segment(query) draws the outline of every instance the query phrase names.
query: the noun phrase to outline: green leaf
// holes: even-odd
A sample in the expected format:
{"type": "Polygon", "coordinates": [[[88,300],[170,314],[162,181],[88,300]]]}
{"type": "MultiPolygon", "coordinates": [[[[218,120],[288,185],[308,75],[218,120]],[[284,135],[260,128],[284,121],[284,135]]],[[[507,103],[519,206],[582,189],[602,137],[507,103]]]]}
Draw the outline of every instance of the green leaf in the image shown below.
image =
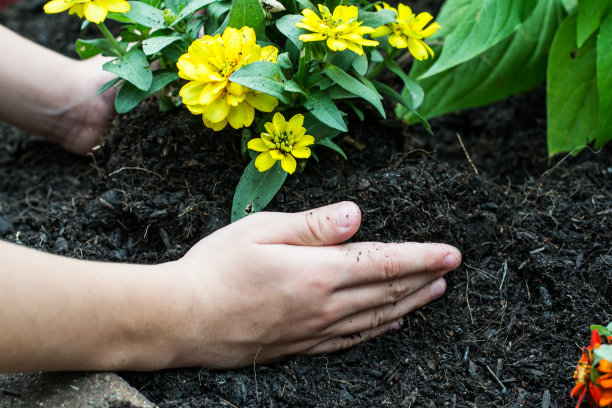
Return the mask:
{"type": "Polygon", "coordinates": [[[289,80],[285,82],[284,86],[284,90],[288,92],[294,93],[298,93],[304,95],[306,95],[304,91],[301,88],[296,82],[292,80],[289,80]]]}
{"type": "Polygon", "coordinates": [[[397,102],[415,118],[423,124],[428,133],[433,134],[431,127],[426,118],[421,115],[412,105],[412,100],[409,98],[396,92],[395,90],[387,85],[377,81],[374,81],[374,84],[380,93],[387,96],[391,98],[397,102]]]}
{"type": "Polygon", "coordinates": [[[176,19],[171,26],[174,26],[185,18],[191,15],[202,8],[216,1],[217,0],[190,0],[187,4],[179,13],[176,19]]]}
{"type": "Polygon", "coordinates": [[[303,126],[306,130],[306,133],[311,135],[315,138],[315,142],[322,140],[327,138],[332,139],[341,133],[339,130],[329,127],[319,120],[312,114],[307,111],[304,115],[304,122],[303,126]]]}
{"type": "Polygon", "coordinates": [[[133,84],[138,88],[142,90],[148,90],[152,81],[152,74],[150,66],[143,52],[136,47],[134,47],[126,53],[126,55],[108,62],[103,65],[104,70],[113,73],[118,76],[133,84]]]}
{"type": "Polygon", "coordinates": [[[573,151],[577,153],[594,139],[597,132],[597,116],[598,110],[596,59],[596,45],[595,38],[591,37],[580,49],[576,49],[576,34],[577,16],[574,14],[565,19],[559,28],[553,41],[548,62],[547,79],[547,137],[549,157],[562,152],[573,151]]]}
{"type": "Polygon", "coordinates": [[[314,91],[304,99],[303,104],[304,108],[320,121],[331,128],[346,132],[348,129],[343,119],[343,116],[334,103],[324,92],[314,91]]]}
{"type": "Polygon", "coordinates": [[[231,219],[234,222],[250,214],[263,210],[281,188],[288,174],[282,168],[278,160],[273,167],[264,172],[259,172],[255,166],[255,159],[253,159],[246,167],[236,189],[233,200],[231,219]]]}
{"type": "Polygon", "coordinates": [[[344,151],[335,143],[330,139],[328,137],[317,142],[317,145],[321,145],[329,148],[335,151],[341,155],[346,161],[347,157],[344,151]]]}
{"type": "Polygon", "coordinates": [[[362,76],[366,75],[368,68],[368,60],[364,54],[363,56],[359,56],[353,60],[352,65],[353,69],[360,75],[362,76]]]}
{"type": "Polygon", "coordinates": [[[265,38],[265,16],[261,5],[258,0],[236,0],[232,2],[228,26],[239,29],[245,26],[253,28],[256,34],[257,38],[261,40],[265,38]]]}
{"type": "Polygon", "coordinates": [[[607,10],[610,9],[610,2],[602,0],[580,0],[578,7],[577,38],[577,46],[581,47],[588,38],[598,29],[607,10]]]}
{"type": "Polygon", "coordinates": [[[75,50],[81,59],[87,59],[99,54],[104,50],[106,50],[110,53],[114,52],[112,47],[107,39],[91,39],[89,40],[77,39],[75,43],[75,50]]]}
{"type": "Polygon", "coordinates": [[[387,9],[383,9],[379,11],[371,12],[373,11],[365,11],[359,8],[358,17],[358,21],[362,22],[361,26],[365,26],[375,28],[395,21],[397,16],[393,10],[387,9]]]}
{"type": "Polygon", "coordinates": [[[596,367],[600,360],[604,359],[612,363],[612,345],[608,344],[603,344],[598,348],[594,349],[593,352],[594,356],[592,366],[596,367]]]}
{"type": "Polygon", "coordinates": [[[120,81],[122,80],[121,78],[117,77],[107,82],[100,87],[97,92],[97,95],[100,95],[115,85],[120,81]]]}
{"type": "Polygon", "coordinates": [[[424,99],[424,92],[420,85],[414,80],[410,78],[398,64],[393,60],[387,60],[386,63],[387,68],[401,78],[404,83],[405,88],[404,89],[403,95],[409,97],[410,103],[413,109],[417,109],[422,103],[424,99]]]}
{"type": "MultiPolygon", "coordinates": [[[[479,56],[441,73],[417,82],[422,88],[426,96],[419,110],[426,119],[462,109],[486,105],[514,94],[526,91],[542,83],[545,79],[548,54],[552,40],[564,14],[564,10],[557,0],[540,0],[532,15],[513,36],[509,37],[479,56]]],[[[431,62],[425,61],[413,65],[409,77],[414,80],[427,70],[431,62]]],[[[420,119],[398,106],[396,114],[411,123],[415,123],[420,119]]],[[[404,90],[404,97],[408,91],[404,90]]],[[[433,47],[436,52],[438,47],[433,47]]]]}
{"type": "Polygon", "coordinates": [[[147,39],[142,42],[143,51],[145,55],[152,55],[160,51],[169,45],[176,41],[181,39],[181,35],[177,34],[172,35],[152,37],[147,39]]]}
{"type": "Polygon", "coordinates": [[[129,83],[124,84],[117,94],[115,100],[115,107],[117,112],[121,114],[130,111],[142,101],[152,94],[160,90],[173,81],[179,78],[177,73],[173,71],[155,71],[150,88],[146,90],[141,90],[129,83]]]}
{"type": "Polygon", "coordinates": [[[276,21],[276,26],[279,31],[288,38],[288,39],[297,49],[301,49],[303,45],[302,41],[299,40],[299,36],[305,31],[300,28],[295,26],[295,23],[299,22],[305,16],[301,15],[285,15],[276,21]]]}
{"type": "Polygon", "coordinates": [[[163,15],[163,11],[159,9],[146,4],[140,1],[127,1],[130,5],[130,10],[126,13],[124,15],[133,21],[149,28],[159,29],[166,27],[163,15]]]}
{"type": "Polygon", "coordinates": [[[597,84],[599,99],[598,124],[598,129],[594,147],[597,149],[612,140],[612,118],[611,114],[612,110],[612,54],[610,51],[612,48],[612,13],[609,13],[602,23],[599,32],[597,40],[597,84]]]}
{"type": "Polygon", "coordinates": [[[602,337],[608,337],[612,336],[612,323],[608,326],[610,327],[606,327],[599,325],[592,325],[590,326],[590,330],[597,330],[602,337]]]}
{"type": "Polygon", "coordinates": [[[286,79],[283,74],[281,69],[277,64],[266,61],[256,61],[241,68],[234,72],[230,77],[230,81],[236,82],[249,88],[258,91],[271,95],[288,104],[289,100],[285,91],[284,86],[286,79]]]}
{"type": "MultiPolygon", "coordinates": [[[[464,14],[461,18],[461,22],[451,31],[444,31],[445,22],[437,19],[441,26],[440,35],[445,37],[443,50],[438,60],[421,78],[429,77],[467,61],[492,47],[515,32],[532,13],[538,2],[531,0],[500,1],[496,0],[473,0],[470,7],[463,8],[464,14]]],[[[455,20],[460,16],[453,16],[455,20]]]]}
{"type": "Polygon", "coordinates": [[[567,14],[572,14],[578,7],[578,0],[560,0],[560,1],[564,8],[567,14]]]}
{"type": "Polygon", "coordinates": [[[387,116],[381,101],[381,96],[375,91],[365,85],[360,81],[334,65],[329,65],[324,68],[323,73],[326,75],[342,88],[364,99],[372,104],[376,108],[383,118],[387,116]]]}

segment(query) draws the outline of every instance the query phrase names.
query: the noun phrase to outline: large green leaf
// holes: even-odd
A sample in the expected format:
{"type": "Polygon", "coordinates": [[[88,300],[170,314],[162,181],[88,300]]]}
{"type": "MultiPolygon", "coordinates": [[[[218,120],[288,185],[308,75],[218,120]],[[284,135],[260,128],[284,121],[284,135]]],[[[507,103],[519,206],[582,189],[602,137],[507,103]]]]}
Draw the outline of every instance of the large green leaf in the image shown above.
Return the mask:
{"type": "Polygon", "coordinates": [[[150,28],[154,28],[158,29],[165,28],[166,24],[163,15],[163,11],[140,1],[127,1],[130,5],[130,10],[125,15],[125,16],[138,23],[150,28]]]}
{"type": "Polygon", "coordinates": [[[598,129],[595,146],[597,148],[612,140],[612,51],[612,13],[609,13],[601,24],[597,41],[597,85],[599,98],[598,129]]]}
{"type": "Polygon", "coordinates": [[[135,85],[138,89],[145,90],[149,89],[152,81],[152,74],[150,66],[144,53],[138,47],[133,47],[123,56],[108,62],[103,65],[103,69],[116,75],[135,85]]]}
{"type": "Polygon", "coordinates": [[[576,37],[577,15],[573,14],[564,20],[557,32],[551,48],[547,73],[547,137],[549,157],[562,152],[572,151],[576,153],[593,140],[597,132],[598,98],[597,94],[596,45],[595,37],[591,37],[580,49],[576,49],[576,37]]]}
{"type": "Polygon", "coordinates": [[[173,81],[179,78],[177,73],[173,71],[155,71],[150,88],[146,90],[141,90],[129,83],[125,83],[118,92],[115,99],[115,109],[119,114],[128,112],[149,96],[158,91],[173,81]]]}
{"type": "MultiPolygon", "coordinates": [[[[425,93],[425,98],[419,110],[426,119],[457,110],[485,105],[532,88],[542,83],[545,79],[548,52],[555,33],[564,15],[564,10],[557,0],[540,0],[532,15],[513,36],[504,40],[483,54],[432,77],[417,81],[425,93]]],[[[428,69],[427,62],[414,64],[410,73],[410,78],[415,79],[423,72],[428,69]]],[[[397,115],[404,118],[410,123],[417,123],[420,119],[401,107],[397,108],[397,115]]],[[[408,97],[406,88],[402,94],[408,97]]]]}
{"type": "Polygon", "coordinates": [[[343,119],[343,116],[334,103],[325,93],[318,91],[312,91],[303,102],[303,106],[315,117],[320,121],[331,128],[346,132],[348,129],[343,119]]]}
{"type": "Polygon", "coordinates": [[[371,89],[358,80],[336,66],[332,65],[327,65],[322,72],[326,75],[342,88],[364,99],[372,104],[376,108],[383,118],[385,118],[386,114],[381,102],[381,95],[371,89]]]}
{"type": "Polygon", "coordinates": [[[170,35],[159,36],[148,38],[142,42],[143,52],[147,55],[152,55],[160,51],[169,45],[176,41],[180,40],[182,37],[178,34],[172,34],[170,35]]]}
{"type": "Polygon", "coordinates": [[[264,209],[282,186],[288,174],[281,167],[280,162],[276,162],[274,166],[265,172],[259,172],[254,164],[255,160],[254,158],[246,167],[237,187],[233,199],[231,218],[232,223],[250,214],[264,209]]]}
{"type": "Polygon", "coordinates": [[[285,103],[289,103],[284,87],[286,79],[283,74],[281,69],[277,64],[266,61],[256,61],[241,68],[235,72],[230,76],[230,80],[250,88],[273,96],[285,103]]]}
{"type": "Polygon", "coordinates": [[[460,16],[453,14],[452,18],[455,23],[459,21],[457,25],[451,28],[452,31],[444,31],[445,21],[440,18],[438,22],[441,26],[440,35],[444,37],[444,48],[439,58],[433,66],[420,77],[424,78],[429,77],[467,61],[489,49],[515,32],[532,13],[538,2],[531,0],[512,0],[508,1],[490,0],[473,0],[469,7],[465,7],[465,1],[459,1],[460,10],[464,13],[460,16]]]}
{"type": "Polygon", "coordinates": [[[178,22],[182,21],[185,17],[190,16],[197,11],[206,6],[212,3],[217,0],[190,0],[187,4],[179,13],[176,19],[172,24],[172,26],[176,25],[178,22]]]}
{"type": "Polygon", "coordinates": [[[262,39],[265,38],[265,17],[264,12],[259,0],[233,0],[230,12],[228,27],[240,29],[245,26],[253,28],[258,39],[262,39]]]}
{"type": "Polygon", "coordinates": [[[607,10],[610,9],[610,2],[606,0],[581,0],[578,5],[577,37],[577,46],[581,47],[584,43],[598,28],[607,10]]]}

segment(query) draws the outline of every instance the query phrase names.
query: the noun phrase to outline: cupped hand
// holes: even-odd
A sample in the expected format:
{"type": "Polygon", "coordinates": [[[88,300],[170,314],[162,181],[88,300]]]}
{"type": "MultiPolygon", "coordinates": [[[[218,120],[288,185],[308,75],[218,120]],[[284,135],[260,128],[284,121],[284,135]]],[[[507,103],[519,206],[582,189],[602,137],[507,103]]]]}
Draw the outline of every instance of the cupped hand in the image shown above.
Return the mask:
{"type": "Polygon", "coordinates": [[[180,260],[174,264],[180,276],[187,276],[193,298],[189,314],[191,330],[185,335],[183,344],[171,364],[175,366],[202,366],[212,368],[232,368],[280,360],[296,354],[318,354],[347,348],[401,326],[403,316],[437,298],[445,292],[446,284],[443,275],[459,266],[462,256],[456,248],[442,244],[360,242],[341,244],[355,234],[361,222],[361,213],[355,203],[343,202],[305,212],[292,214],[262,212],[251,215],[212,234],[198,243],[180,260]]]}

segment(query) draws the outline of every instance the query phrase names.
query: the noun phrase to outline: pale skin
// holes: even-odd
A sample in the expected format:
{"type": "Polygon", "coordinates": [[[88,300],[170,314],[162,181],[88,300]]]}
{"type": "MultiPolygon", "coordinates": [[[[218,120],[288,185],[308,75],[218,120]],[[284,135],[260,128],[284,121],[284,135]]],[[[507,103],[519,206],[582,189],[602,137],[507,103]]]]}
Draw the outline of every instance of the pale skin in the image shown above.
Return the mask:
{"type": "MultiPolygon", "coordinates": [[[[172,367],[234,368],[286,359],[293,355],[335,352],[402,326],[402,317],[442,295],[447,287],[443,276],[460,265],[462,255],[456,248],[443,244],[357,242],[342,244],[356,233],[362,216],[355,203],[343,202],[295,214],[265,212],[251,215],[202,239],[179,260],[157,265],[141,265],[87,261],[58,256],[0,241],[0,372],[75,370],[154,370],[172,367]]],[[[48,138],[81,155],[91,149],[103,135],[112,106],[112,98],[95,96],[97,87],[108,80],[107,74],[87,62],[78,62],[50,52],[0,27],[0,52],[12,52],[9,64],[0,64],[0,119],[48,138]],[[48,74],[58,83],[81,90],[76,101],[63,87],[33,82],[24,70],[38,78],[48,74]],[[70,85],[77,71],[90,80],[70,85]],[[35,115],[44,115],[43,124],[30,123],[35,115]],[[28,57],[36,59],[37,64],[27,68],[28,57]]]]}

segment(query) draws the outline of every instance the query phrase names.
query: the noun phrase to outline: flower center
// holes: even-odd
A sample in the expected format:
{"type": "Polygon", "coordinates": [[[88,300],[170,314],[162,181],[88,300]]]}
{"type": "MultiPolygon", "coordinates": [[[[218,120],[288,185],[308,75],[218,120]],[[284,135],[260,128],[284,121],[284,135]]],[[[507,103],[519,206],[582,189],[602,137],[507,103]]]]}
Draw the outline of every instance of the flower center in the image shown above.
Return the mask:
{"type": "Polygon", "coordinates": [[[293,146],[295,139],[291,131],[285,133],[281,133],[277,131],[274,134],[274,143],[277,149],[278,150],[285,153],[289,153],[293,150],[293,146]]]}

